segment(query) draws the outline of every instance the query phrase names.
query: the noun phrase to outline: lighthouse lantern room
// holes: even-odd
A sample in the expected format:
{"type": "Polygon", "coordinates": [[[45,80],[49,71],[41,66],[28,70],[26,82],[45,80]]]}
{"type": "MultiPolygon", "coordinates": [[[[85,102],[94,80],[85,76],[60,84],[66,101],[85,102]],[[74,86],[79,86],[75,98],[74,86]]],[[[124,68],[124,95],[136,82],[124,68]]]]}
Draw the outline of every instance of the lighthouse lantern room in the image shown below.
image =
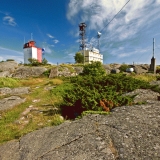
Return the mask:
{"type": "Polygon", "coordinates": [[[26,64],[31,63],[27,60],[30,58],[38,60],[38,62],[42,62],[42,48],[39,48],[35,46],[35,44],[36,42],[32,40],[24,44],[23,48],[24,54],[24,64],[26,64]]]}

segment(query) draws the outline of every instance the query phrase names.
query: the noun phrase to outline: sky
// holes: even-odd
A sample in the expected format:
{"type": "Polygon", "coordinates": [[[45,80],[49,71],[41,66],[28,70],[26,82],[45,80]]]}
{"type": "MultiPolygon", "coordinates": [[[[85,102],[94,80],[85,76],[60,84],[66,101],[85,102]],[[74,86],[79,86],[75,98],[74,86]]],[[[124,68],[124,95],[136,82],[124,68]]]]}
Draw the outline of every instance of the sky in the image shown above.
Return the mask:
{"type": "Polygon", "coordinates": [[[62,63],[75,63],[74,57],[75,53],[79,51],[79,24],[84,21],[87,25],[86,30],[86,43],[88,47],[91,46],[97,48],[98,43],[97,36],[97,32],[101,32],[102,34],[100,38],[100,51],[103,56],[103,64],[115,63],[138,64],[150,64],[153,53],[153,38],[155,38],[155,53],[156,63],[160,66],[160,0],[0,0],[0,61],[4,61],[8,59],[13,59],[20,63],[24,63],[23,52],[23,44],[31,39],[31,34],[36,43],[36,47],[46,48],[43,57],[47,59],[49,63],[53,64],[62,63]]]}

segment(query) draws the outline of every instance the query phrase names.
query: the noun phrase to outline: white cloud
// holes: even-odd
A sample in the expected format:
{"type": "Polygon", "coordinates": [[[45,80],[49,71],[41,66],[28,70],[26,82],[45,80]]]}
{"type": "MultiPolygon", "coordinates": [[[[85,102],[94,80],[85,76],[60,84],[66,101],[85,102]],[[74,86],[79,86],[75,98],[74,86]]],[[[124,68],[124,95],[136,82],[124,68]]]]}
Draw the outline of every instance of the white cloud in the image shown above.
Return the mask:
{"type": "Polygon", "coordinates": [[[53,40],[53,41],[55,44],[59,42],[59,40],[53,40]]]}
{"type": "Polygon", "coordinates": [[[55,37],[50,34],[47,34],[48,37],[52,39],[55,37]]]}
{"type": "Polygon", "coordinates": [[[3,23],[8,25],[15,26],[18,24],[16,23],[14,18],[8,15],[7,14],[4,18],[3,16],[3,23]]]}
{"type": "Polygon", "coordinates": [[[4,61],[8,59],[13,59],[18,62],[23,62],[24,60],[23,56],[23,52],[21,52],[9,49],[5,48],[0,46],[0,61],[4,60],[2,61],[4,61]]]}
{"type": "Polygon", "coordinates": [[[99,0],[95,2],[95,0],[70,0],[68,7],[67,17],[69,21],[78,23],[81,22],[86,22],[87,26],[91,30],[101,31],[102,29],[102,38],[105,34],[110,35],[114,32],[114,37],[111,37],[117,40],[123,40],[128,39],[134,36],[139,30],[152,24],[153,21],[155,21],[160,18],[159,9],[158,5],[160,5],[160,0],[155,1],[153,0],[129,0],[131,1],[125,0],[99,0]],[[128,1],[128,3],[118,15],[115,18],[107,27],[105,27],[115,15],[115,14],[119,12],[120,10],[128,1]]]}
{"type": "Polygon", "coordinates": [[[23,52],[18,52],[20,51],[13,50],[6,48],[0,46],[0,53],[4,53],[5,54],[9,53],[10,55],[10,53],[15,54],[23,55],[23,52]]]}
{"type": "Polygon", "coordinates": [[[48,54],[52,53],[52,51],[48,45],[46,46],[45,47],[45,53],[50,53],[48,54]]]}

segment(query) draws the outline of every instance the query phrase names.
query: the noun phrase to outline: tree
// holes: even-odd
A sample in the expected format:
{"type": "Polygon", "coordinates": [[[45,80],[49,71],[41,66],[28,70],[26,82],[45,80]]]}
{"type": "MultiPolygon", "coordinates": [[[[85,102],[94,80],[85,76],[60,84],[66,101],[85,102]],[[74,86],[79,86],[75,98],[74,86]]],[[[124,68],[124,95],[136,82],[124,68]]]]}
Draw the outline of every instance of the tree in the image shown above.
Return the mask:
{"type": "Polygon", "coordinates": [[[48,61],[44,58],[43,57],[42,63],[43,65],[47,65],[48,63],[48,61]]]}
{"type": "Polygon", "coordinates": [[[75,62],[78,63],[83,63],[84,61],[84,55],[83,57],[82,53],[78,52],[76,53],[74,59],[75,57],[75,62]]]}

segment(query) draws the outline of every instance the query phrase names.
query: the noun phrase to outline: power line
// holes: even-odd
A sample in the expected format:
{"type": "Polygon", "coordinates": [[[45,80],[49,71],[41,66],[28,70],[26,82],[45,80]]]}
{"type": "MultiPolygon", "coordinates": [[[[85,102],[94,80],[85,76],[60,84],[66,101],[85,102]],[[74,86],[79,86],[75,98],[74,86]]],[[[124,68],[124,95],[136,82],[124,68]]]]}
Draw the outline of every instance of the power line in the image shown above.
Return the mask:
{"type": "MultiPolygon", "coordinates": [[[[115,18],[124,8],[129,2],[131,0],[128,0],[123,6],[115,15],[102,29],[100,31],[101,33],[104,29],[104,28],[108,26],[115,18]]],[[[92,42],[93,44],[96,40],[92,42]]],[[[96,35],[96,37],[97,37],[97,36],[96,35]]],[[[93,38],[93,37],[92,36],[92,38],[93,38]]]]}
{"type": "Polygon", "coordinates": [[[123,7],[118,11],[120,12],[116,12],[118,13],[106,24],[100,32],[102,32],[106,26],[107,27],[114,19],[123,9],[129,2],[131,0],[127,1],[123,7]]]}

